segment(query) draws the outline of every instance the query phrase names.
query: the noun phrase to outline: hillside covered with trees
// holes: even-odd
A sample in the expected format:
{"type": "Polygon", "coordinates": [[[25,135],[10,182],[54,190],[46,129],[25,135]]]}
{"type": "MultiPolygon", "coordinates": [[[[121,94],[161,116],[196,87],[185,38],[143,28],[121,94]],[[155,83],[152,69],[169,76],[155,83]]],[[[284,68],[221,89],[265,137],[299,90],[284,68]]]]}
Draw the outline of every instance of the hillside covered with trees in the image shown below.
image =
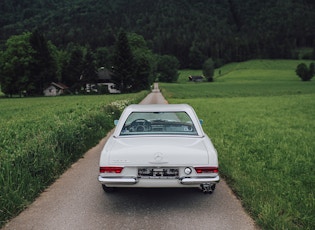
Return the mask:
{"type": "MultiPolygon", "coordinates": [[[[257,58],[280,59],[295,59],[301,57],[311,59],[315,57],[315,2],[311,0],[211,0],[122,0],[109,1],[89,0],[31,0],[27,1],[9,0],[1,0],[0,5],[0,52],[5,53],[1,59],[3,76],[7,70],[12,73],[17,70],[9,69],[4,63],[11,59],[11,66],[20,65],[24,67],[18,70],[18,74],[31,75],[35,79],[49,78],[41,82],[37,82],[30,87],[27,78],[21,79],[23,88],[32,88],[37,87],[36,93],[41,92],[48,80],[58,80],[72,86],[77,85],[78,77],[86,75],[85,81],[96,80],[92,70],[103,66],[109,68],[122,66],[127,68],[121,73],[117,73],[116,76],[127,73],[128,66],[134,66],[133,72],[142,75],[142,79],[132,79],[124,86],[127,91],[132,91],[131,84],[142,84],[137,90],[144,88],[154,79],[169,81],[176,81],[176,73],[169,73],[170,69],[183,68],[201,69],[205,61],[211,58],[216,68],[228,62],[242,61],[257,58]],[[29,55],[30,60],[23,59],[24,63],[13,63],[11,55],[16,53],[16,43],[24,43],[24,47],[19,49],[21,55],[29,55]],[[119,60],[123,55],[124,51],[118,49],[120,42],[120,48],[126,49],[132,62],[126,61],[123,65],[119,60]],[[118,41],[122,31],[127,34],[129,44],[121,44],[122,40],[118,41]],[[308,52],[299,53],[302,48],[308,52]]],[[[124,79],[118,78],[116,83],[123,84],[124,79]]],[[[6,81],[2,80],[1,85],[5,88],[6,81]]]]}
{"type": "Polygon", "coordinates": [[[0,5],[0,38],[2,46],[11,35],[16,35],[26,31],[32,31],[36,28],[43,32],[47,39],[52,41],[58,47],[65,47],[72,43],[83,45],[88,45],[93,49],[112,46],[120,28],[128,32],[134,32],[143,36],[152,50],[159,54],[171,54],[178,58],[182,67],[201,67],[200,61],[208,57],[225,62],[241,61],[253,58],[295,58],[297,54],[293,51],[300,47],[313,47],[315,36],[315,2],[311,0],[211,0],[120,0],[110,1],[88,0],[31,0],[27,1],[11,0],[1,0],[0,5]]]}

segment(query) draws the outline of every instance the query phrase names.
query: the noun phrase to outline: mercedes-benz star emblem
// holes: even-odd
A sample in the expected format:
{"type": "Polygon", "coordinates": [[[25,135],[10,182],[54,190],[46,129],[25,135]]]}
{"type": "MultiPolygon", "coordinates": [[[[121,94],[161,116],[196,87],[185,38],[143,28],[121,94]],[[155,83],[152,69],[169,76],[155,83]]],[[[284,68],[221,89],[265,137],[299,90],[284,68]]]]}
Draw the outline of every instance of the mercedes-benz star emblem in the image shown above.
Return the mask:
{"type": "Polygon", "coordinates": [[[154,156],[154,160],[157,162],[161,162],[163,159],[163,154],[159,152],[157,153],[155,153],[154,156]]]}

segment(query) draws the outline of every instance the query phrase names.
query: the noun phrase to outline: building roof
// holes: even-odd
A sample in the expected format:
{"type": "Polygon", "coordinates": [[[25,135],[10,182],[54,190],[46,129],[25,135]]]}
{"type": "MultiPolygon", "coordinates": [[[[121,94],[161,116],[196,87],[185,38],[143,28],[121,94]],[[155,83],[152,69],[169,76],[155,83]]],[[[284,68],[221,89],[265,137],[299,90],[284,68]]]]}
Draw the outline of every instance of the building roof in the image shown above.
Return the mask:
{"type": "Polygon", "coordinates": [[[205,78],[202,76],[193,76],[191,75],[188,77],[190,81],[201,81],[205,78]]]}
{"type": "Polygon", "coordinates": [[[67,89],[70,88],[65,85],[61,83],[57,83],[53,82],[49,85],[52,85],[58,88],[63,89],[67,89]]]}

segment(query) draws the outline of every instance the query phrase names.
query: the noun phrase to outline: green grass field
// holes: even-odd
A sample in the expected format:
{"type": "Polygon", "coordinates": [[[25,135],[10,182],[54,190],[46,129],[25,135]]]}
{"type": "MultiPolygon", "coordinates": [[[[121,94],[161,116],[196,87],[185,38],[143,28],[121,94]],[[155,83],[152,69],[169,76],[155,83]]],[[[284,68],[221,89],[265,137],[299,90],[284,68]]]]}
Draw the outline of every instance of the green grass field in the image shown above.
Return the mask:
{"type": "Polygon", "coordinates": [[[284,61],[255,60],[246,62],[229,64],[221,68],[221,77],[216,70],[215,83],[193,83],[187,81],[190,74],[195,75],[202,74],[195,71],[185,70],[181,72],[178,84],[160,84],[163,94],[170,103],[187,103],[193,106],[200,118],[204,120],[204,129],[214,143],[219,153],[220,171],[242,202],[244,206],[262,229],[315,229],[314,215],[315,211],[314,189],[315,185],[315,141],[315,81],[303,82],[295,75],[295,68],[301,61],[284,61]]]}
{"type": "MultiPolygon", "coordinates": [[[[315,78],[310,82],[302,82],[295,74],[295,68],[302,61],[264,60],[255,60],[241,63],[231,63],[215,71],[215,82],[196,83],[188,82],[188,75],[202,75],[201,71],[191,70],[182,70],[177,84],[159,84],[163,94],[170,103],[187,103],[193,106],[204,121],[204,129],[214,143],[219,153],[220,172],[238,196],[245,207],[262,229],[315,229],[314,217],[315,209],[314,193],[315,183],[314,163],[315,139],[315,78]]],[[[24,98],[0,99],[0,227],[9,218],[15,215],[33,201],[35,197],[73,162],[79,158],[88,148],[96,144],[113,126],[112,120],[120,114],[113,102],[120,105],[139,102],[147,92],[141,93],[129,95],[74,96],[45,98],[24,98]]]]}
{"type": "Polygon", "coordinates": [[[10,218],[16,215],[35,199],[35,198],[65,170],[74,162],[80,158],[88,149],[96,145],[107,133],[114,125],[113,120],[118,119],[121,112],[125,105],[132,103],[137,103],[146,96],[147,92],[141,92],[136,94],[120,95],[86,96],[67,96],[42,98],[22,98],[0,99],[0,220],[0,227],[10,218]]]}

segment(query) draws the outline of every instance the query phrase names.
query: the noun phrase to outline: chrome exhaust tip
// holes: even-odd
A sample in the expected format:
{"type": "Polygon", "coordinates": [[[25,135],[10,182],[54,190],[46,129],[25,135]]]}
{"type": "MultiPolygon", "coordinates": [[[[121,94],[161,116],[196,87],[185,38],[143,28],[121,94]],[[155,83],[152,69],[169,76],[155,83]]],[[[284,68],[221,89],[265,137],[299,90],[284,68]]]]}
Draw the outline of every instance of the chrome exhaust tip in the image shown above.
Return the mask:
{"type": "Polygon", "coordinates": [[[212,194],[215,189],[216,185],[217,184],[206,183],[204,183],[200,185],[200,187],[203,193],[206,194],[212,194]]]}

